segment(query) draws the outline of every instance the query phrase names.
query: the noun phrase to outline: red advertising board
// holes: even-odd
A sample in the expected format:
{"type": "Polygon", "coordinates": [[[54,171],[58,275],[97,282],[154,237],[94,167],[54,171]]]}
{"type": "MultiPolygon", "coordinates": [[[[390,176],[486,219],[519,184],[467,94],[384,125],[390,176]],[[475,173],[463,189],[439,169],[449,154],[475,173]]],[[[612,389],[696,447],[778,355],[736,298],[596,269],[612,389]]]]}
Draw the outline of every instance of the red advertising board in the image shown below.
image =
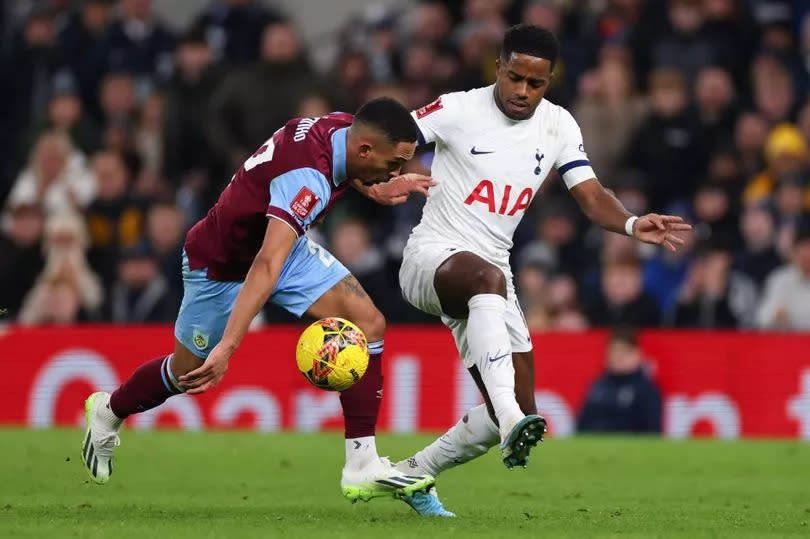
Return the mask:
{"type": "MultiPolygon", "coordinates": [[[[664,428],[667,436],[772,437],[810,438],[810,335],[784,335],[694,332],[646,332],[640,343],[664,396],[664,428]]],[[[94,389],[114,389],[143,361],[166,354],[173,346],[173,331],[166,327],[107,327],[8,329],[0,337],[0,359],[4,368],[0,383],[0,424],[41,427],[76,424],[81,419],[83,398],[94,389]]],[[[292,357],[300,327],[267,327],[246,337],[221,385],[200,397],[177,396],[156,410],[128,419],[131,428],[162,426],[192,429],[249,428],[270,431],[281,429],[316,430],[342,426],[338,395],[311,388],[298,372],[292,357]]],[[[475,386],[463,368],[449,332],[442,327],[392,327],[386,336],[384,364],[385,388],[380,428],[396,432],[444,430],[479,399],[475,386]]],[[[537,367],[535,386],[539,409],[549,419],[551,435],[564,436],[574,433],[575,418],[591,382],[601,373],[606,333],[597,331],[581,334],[534,334],[537,367]]]]}

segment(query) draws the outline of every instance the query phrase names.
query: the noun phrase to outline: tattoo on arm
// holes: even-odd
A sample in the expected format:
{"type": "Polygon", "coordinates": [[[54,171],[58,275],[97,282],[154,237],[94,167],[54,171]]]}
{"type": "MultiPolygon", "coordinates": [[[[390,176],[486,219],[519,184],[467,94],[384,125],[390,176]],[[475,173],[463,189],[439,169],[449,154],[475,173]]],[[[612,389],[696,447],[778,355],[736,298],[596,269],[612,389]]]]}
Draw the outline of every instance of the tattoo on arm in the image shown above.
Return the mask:
{"type": "Polygon", "coordinates": [[[345,291],[352,295],[360,297],[369,297],[365,291],[357,280],[353,275],[349,274],[339,283],[345,291]]]}

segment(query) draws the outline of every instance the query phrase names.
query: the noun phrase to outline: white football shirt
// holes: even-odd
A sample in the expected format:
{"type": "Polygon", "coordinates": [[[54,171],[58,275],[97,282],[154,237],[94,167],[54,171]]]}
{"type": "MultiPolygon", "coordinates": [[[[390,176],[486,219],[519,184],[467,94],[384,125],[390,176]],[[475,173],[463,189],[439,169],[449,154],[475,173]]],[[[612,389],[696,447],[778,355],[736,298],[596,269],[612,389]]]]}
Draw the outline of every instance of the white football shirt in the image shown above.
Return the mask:
{"type": "Polygon", "coordinates": [[[445,94],[432,103],[412,112],[420,132],[420,143],[437,142],[431,173],[439,185],[431,189],[420,222],[412,232],[408,242],[446,242],[466,248],[492,262],[502,266],[507,265],[515,229],[552,167],[558,170],[568,189],[595,176],[585,153],[579,126],[568,111],[543,99],[531,118],[519,121],[509,119],[497,107],[493,94],[494,85],[469,91],[445,94]]]}

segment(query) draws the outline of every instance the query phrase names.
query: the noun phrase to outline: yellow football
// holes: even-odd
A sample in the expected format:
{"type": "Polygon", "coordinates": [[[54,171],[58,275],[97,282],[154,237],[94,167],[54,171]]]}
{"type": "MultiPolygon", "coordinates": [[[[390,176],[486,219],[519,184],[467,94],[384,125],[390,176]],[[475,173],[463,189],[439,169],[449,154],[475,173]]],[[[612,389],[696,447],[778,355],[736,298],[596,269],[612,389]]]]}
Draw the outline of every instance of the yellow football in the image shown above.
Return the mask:
{"type": "Polygon", "coordinates": [[[339,318],[325,318],[315,322],[305,329],[299,339],[296,350],[296,359],[299,370],[312,385],[321,389],[335,391],[344,391],[356,383],[364,374],[368,366],[369,358],[367,339],[361,330],[350,321],[339,318]]]}

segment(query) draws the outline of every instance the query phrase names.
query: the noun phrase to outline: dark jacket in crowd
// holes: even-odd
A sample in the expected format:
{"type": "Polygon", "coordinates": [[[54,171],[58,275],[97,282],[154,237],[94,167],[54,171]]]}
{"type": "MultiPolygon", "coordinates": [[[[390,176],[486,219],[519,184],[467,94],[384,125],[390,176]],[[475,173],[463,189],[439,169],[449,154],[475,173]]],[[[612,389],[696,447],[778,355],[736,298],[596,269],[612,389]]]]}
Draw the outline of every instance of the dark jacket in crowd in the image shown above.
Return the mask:
{"type": "Polygon", "coordinates": [[[578,420],[578,431],[583,432],[616,432],[661,433],[661,416],[662,408],[660,391],[644,371],[642,367],[628,375],[605,374],[593,383],[590,389],[578,420]]]}
{"type": "Polygon", "coordinates": [[[196,19],[193,26],[194,30],[201,30],[205,32],[208,44],[214,51],[217,58],[225,61],[230,65],[242,65],[256,61],[259,56],[260,46],[265,26],[272,22],[281,20],[281,16],[258,2],[253,2],[242,5],[229,5],[224,2],[220,1],[214,3],[196,19]]]}
{"type": "Polygon", "coordinates": [[[10,238],[0,233],[0,276],[0,320],[11,320],[17,315],[26,295],[33,285],[44,267],[44,260],[41,243],[28,247],[23,247],[17,244],[10,238]]]}
{"type": "Polygon", "coordinates": [[[655,299],[649,293],[644,292],[635,299],[625,305],[617,306],[610,306],[603,300],[593,305],[589,310],[589,319],[594,326],[607,327],[626,325],[636,327],[658,327],[661,323],[661,311],[655,299]]]}

